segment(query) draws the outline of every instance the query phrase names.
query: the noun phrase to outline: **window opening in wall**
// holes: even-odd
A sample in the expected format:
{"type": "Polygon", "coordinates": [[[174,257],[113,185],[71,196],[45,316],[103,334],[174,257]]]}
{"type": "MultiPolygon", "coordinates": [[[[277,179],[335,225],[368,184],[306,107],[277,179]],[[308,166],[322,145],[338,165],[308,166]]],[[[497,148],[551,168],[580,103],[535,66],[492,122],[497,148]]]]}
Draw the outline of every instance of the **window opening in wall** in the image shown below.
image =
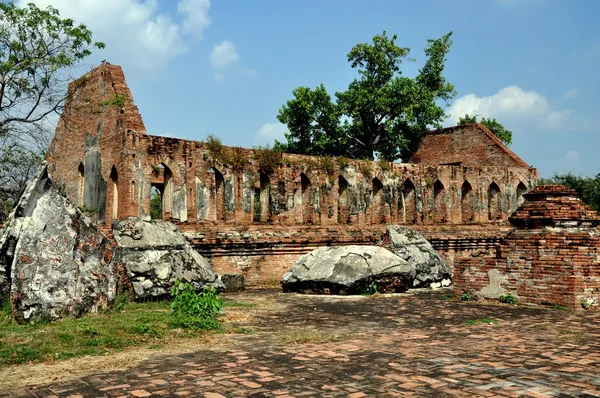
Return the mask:
{"type": "Polygon", "coordinates": [[[301,182],[301,201],[302,223],[305,224],[310,224],[313,222],[312,217],[311,188],[311,182],[309,178],[302,172],[300,176],[301,182]]]}
{"type": "Polygon", "coordinates": [[[372,206],[372,224],[378,224],[384,222],[383,215],[382,195],[383,189],[383,183],[377,178],[372,179],[372,190],[373,194],[371,208],[372,206]]]}
{"type": "Polygon", "coordinates": [[[444,185],[438,179],[434,184],[434,192],[433,215],[433,219],[434,223],[442,223],[447,221],[446,210],[446,191],[444,185]]]}
{"type": "Polygon", "coordinates": [[[78,168],[79,180],[79,206],[82,207],[84,206],[84,202],[85,180],[85,170],[84,166],[82,162],[81,161],[78,168]]]}
{"type": "Polygon", "coordinates": [[[528,190],[526,186],[523,182],[519,182],[519,183],[516,190],[517,196],[517,206],[519,206],[523,204],[525,200],[525,198],[523,196],[528,190]]]}
{"type": "Polygon", "coordinates": [[[500,206],[500,189],[496,183],[492,182],[489,187],[488,192],[488,217],[490,221],[496,220],[499,216],[500,206]]]}
{"type": "Polygon", "coordinates": [[[216,220],[225,220],[225,183],[223,174],[217,169],[213,167],[212,170],[214,174],[215,192],[215,204],[214,204],[216,220]]]}
{"type": "Polygon", "coordinates": [[[161,163],[154,167],[152,187],[154,187],[159,190],[161,201],[161,216],[158,218],[170,218],[172,215],[172,194],[173,190],[172,186],[173,182],[173,174],[169,167],[162,163],[161,163]]]}
{"type": "Polygon", "coordinates": [[[403,183],[399,206],[400,212],[400,219],[405,223],[415,223],[417,213],[416,208],[415,187],[411,180],[408,179],[403,183]]]}
{"type": "Polygon", "coordinates": [[[473,200],[474,196],[471,184],[465,180],[461,188],[461,215],[463,223],[469,223],[474,221],[474,207],[473,200]]]}
{"type": "Polygon", "coordinates": [[[114,220],[118,219],[118,174],[115,166],[113,166],[111,170],[110,176],[112,195],[112,219],[114,220]]]}
{"type": "MultiPolygon", "coordinates": [[[[162,196],[161,191],[157,185],[158,184],[152,184],[151,188],[150,199],[150,215],[152,219],[162,219],[162,196]]],[[[162,188],[162,183],[161,186],[162,188]]]]}
{"type": "Polygon", "coordinates": [[[348,212],[349,208],[348,193],[348,182],[344,177],[340,175],[338,179],[338,221],[337,219],[338,224],[347,224],[349,221],[349,216],[348,212]]]}

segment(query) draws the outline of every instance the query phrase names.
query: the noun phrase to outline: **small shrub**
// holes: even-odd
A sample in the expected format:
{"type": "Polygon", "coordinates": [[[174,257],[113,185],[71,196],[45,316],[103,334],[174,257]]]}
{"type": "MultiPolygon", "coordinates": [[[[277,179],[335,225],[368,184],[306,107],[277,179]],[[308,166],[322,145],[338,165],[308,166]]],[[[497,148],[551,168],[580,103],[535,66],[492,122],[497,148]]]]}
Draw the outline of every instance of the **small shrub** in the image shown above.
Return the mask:
{"type": "Polygon", "coordinates": [[[467,292],[466,292],[462,294],[460,298],[461,301],[472,301],[473,299],[473,297],[467,292]]]}
{"type": "Polygon", "coordinates": [[[223,308],[223,302],[218,296],[215,287],[205,287],[201,292],[197,293],[192,285],[188,283],[183,284],[178,281],[176,281],[170,293],[173,298],[171,305],[172,311],[172,325],[186,329],[201,330],[209,330],[218,328],[219,324],[216,318],[223,308]]]}
{"type": "Polygon", "coordinates": [[[555,310],[558,310],[565,311],[569,310],[569,308],[565,306],[558,304],[552,304],[551,308],[555,310]]]}
{"type": "Polygon", "coordinates": [[[268,174],[272,173],[276,169],[280,167],[283,163],[283,153],[277,149],[273,149],[268,145],[264,147],[255,147],[253,155],[255,160],[258,164],[259,168],[264,172],[268,174]]]}
{"type": "Polygon", "coordinates": [[[248,159],[243,149],[239,147],[233,148],[227,148],[223,150],[224,154],[222,162],[230,166],[237,171],[243,171],[248,162],[248,159]]]}
{"type": "Polygon", "coordinates": [[[10,300],[8,298],[3,301],[2,301],[0,309],[1,313],[6,317],[12,317],[12,304],[10,300]]]}
{"type": "Polygon", "coordinates": [[[370,179],[372,175],[372,168],[370,163],[366,163],[366,162],[360,164],[360,171],[363,176],[368,179],[370,179]]]}
{"type": "Polygon", "coordinates": [[[389,171],[391,170],[391,166],[390,162],[384,159],[382,159],[378,161],[378,165],[381,170],[385,172],[389,171]]]}
{"type": "Polygon", "coordinates": [[[124,310],[129,301],[129,299],[127,295],[122,293],[118,293],[113,302],[112,309],[110,309],[114,312],[120,312],[124,310]]]}
{"type": "Polygon", "coordinates": [[[208,134],[206,141],[206,145],[210,156],[213,159],[221,161],[223,156],[224,148],[220,139],[212,134],[208,134]]]}
{"type": "Polygon", "coordinates": [[[376,282],[374,281],[373,281],[368,285],[364,287],[363,294],[366,295],[373,295],[377,293],[378,293],[378,286],[376,282]]]}
{"type": "Polygon", "coordinates": [[[120,109],[123,109],[125,104],[125,96],[121,95],[115,93],[113,97],[109,100],[104,101],[100,102],[100,106],[104,107],[114,105],[120,109]]]}
{"type": "Polygon", "coordinates": [[[501,295],[499,298],[500,302],[507,304],[515,304],[517,303],[517,299],[510,293],[508,293],[501,295]]]}
{"type": "Polygon", "coordinates": [[[324,172],[328,175],[333,175],[335,171],[335,166],[332,157],[324,157],[320,159],[320,163],[319,165],[322,171],[324,172]]]}
{"type": "Polygon", "coordinates": [[[344,157],[345,156],[341,156],[336,159],[337,161],[337,163],[340,168],[340,169],[344,169],[348,167],[350,164],[348,158],[344,157]]]}

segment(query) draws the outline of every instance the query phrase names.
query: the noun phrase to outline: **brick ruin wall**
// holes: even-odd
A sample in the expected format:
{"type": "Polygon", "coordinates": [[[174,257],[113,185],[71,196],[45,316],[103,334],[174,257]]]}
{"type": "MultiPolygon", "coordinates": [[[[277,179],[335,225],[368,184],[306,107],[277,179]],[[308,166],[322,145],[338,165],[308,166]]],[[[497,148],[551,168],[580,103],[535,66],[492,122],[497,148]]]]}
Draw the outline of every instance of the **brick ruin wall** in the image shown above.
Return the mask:
{"type": "Polygon", "coordinates": [[[269,172],[263,171],[255,150],[223,147],[228,157],[217,155],[203,142],[148,135],[120,67],[104,64],[70,85],[73,96],[66,105],[47,156],[51,175],[64,189],[70,199],[105,223],[132,216],[144,217],[150,215],[150,200],[153,187],[162,193],[163,218],[173,220],[198,250],[212,260],[217,273],[244,273],[251,284],[275,280],[302,254],[317,246],[337,244],[373,244],[381,241],[387,224],[409,224],[420,230],[452,261],[456,253],[490,247],[509,231],[507,218],[522,201],[522,196],[536,185],[537,173],[534,168],[519,166],[467,166],[384,163],[283,154],[280,166],[269,172]]]}
{"type": "Polygon", "coordinates": [[[560,186],[541,186],[526,196],[528,200],[510,219],[515,229],[492,250],[474,252],[455,262],[453,283],[456,295],[467,293],[488,298],[497,298],[503,294],[510,293],[524,303],[565,306],[571,308],[582,308],[582,303],[593,303],[600,298],[600,232],[597,227],[600,222],[597,213],[586,207],[577,196],[575,192],[560,186]]]}

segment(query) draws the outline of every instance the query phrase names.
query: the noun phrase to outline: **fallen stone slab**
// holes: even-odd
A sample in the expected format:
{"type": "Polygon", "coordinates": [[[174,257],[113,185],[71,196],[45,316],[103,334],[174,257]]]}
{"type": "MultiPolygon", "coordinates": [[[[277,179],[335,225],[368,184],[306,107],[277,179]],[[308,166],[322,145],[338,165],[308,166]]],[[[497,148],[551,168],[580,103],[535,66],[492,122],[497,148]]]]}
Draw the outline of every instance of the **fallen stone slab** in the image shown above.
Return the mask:
{"type": "Polygon", "coordinates": [[[103,311],[113,301],[116,293],[117,276],[112,261],[114,249],[108,240],[96,227],[94,222],[68,201],[58,186],[51,182],[45,164],[28,184],[17,205],[5,224],[0,241],[0,290],[11,295],[13,319],[19,323],[55,319],[65,316],[79,316],[85,313],[103,311]]]}
{"type": "Polygon", "coordinates": [[[414,265],[382,247],[376,246],[354,246],[324,247],[316,249],[300,258],[282,278],[281,283],[284,292],[314,293],[325,294],[360,294],[372,292],[376,289],[379,293],[403,292],[412,287],[416,274],[416,269],[414,265]]]}
{"type": "Polygon", "coordinates": [[[179,280],[183,283],[189,283],[199,290],[207,286],[212,286],[221,291],[225,291],[225,286],[217,275],[212,269],[210,263],[192,248],[174,224],[160,220],[145,220],[135,217],[113,222],[113,234],[120,249],[119,254],[119,260],[125,267],[128,279],[134,293],[134,299],[141,299],[168,296],[175,282],[179,280]]]}
{"type": "Polygon", "coordinates": [[[405,226],[392,225],[387,227],[387,232],[390,242],[390,249],[397,255],[408,262],[416,268],[416,276],[413,282],[412,288],[427,287],[445,287],[450,285],[452,272],[443,256],[418,232],[405,226]]]}

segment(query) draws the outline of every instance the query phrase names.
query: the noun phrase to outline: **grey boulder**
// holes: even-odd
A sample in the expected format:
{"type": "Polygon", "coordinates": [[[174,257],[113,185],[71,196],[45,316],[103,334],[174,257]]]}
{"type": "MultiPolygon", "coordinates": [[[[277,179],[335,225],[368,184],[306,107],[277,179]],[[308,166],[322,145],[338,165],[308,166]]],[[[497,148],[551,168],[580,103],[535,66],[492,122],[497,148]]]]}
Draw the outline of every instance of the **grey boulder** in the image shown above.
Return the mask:
{"type": "Polygon", "coordinates": [[[379,292],[403,292],[411,287],[416,274],[415,266],[391,252],[381,247],[375,246],[341,246],[339,247],[321,247],[301,257],[281,279],[281,284],[284,292],[318,293],[337,294],[357,294],[366,293],[374,282],[379,292]]]}
{"type": "Polygon", "coordinates": [[[88,312],[97,312],[106,309],[116,295],[117,274],[111,263],[114,251],[106,237],[98,231],[93,222],[67,200],[57,185],[53,184],[44,165],[28,184],[15,209],[8,219],[0,239],[0,284],[4,293],[9,289],[12,302],[13,318],[20,323],[38,320],[49,320],[67,316],[78,316],[88,312]]]}
{"type": "Polygon", "coordinates": [[[397,255],[408,262],[416,268],[416,276],[411,287],[432,287],[449,286],[451,282],[451,271],[443,256],[432,247],[431,243],[424,238],[420,233],[412,229],[402,226],[395,225],[386,227],[390,242],[390,249],[397,255]]]}
{"type": "Polygon", "coordinates": [[[175,282],[179,280],[184,283],[189,283],[199,290],[207,286],[212,286],[221,291],[226,289],[219,277],[212,269],[210,263],[192,248],[174,224],[160,220],[148,221],[133,217],[120,221],[113,222],[113,234],[120,248],[120,261],[124,264],[129,282],[131,284],[135,299],[141,299],[168,295],[175,282]]]}

